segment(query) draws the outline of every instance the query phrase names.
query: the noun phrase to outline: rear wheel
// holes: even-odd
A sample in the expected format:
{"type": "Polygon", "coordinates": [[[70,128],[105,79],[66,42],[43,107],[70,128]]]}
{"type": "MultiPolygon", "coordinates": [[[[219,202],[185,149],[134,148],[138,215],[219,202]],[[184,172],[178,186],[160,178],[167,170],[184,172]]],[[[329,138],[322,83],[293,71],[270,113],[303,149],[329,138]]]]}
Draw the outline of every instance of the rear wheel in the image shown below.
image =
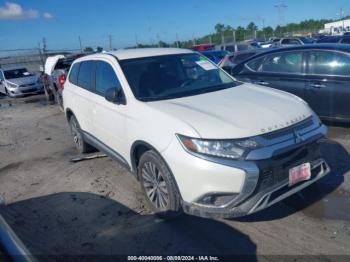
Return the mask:
{"type": "Polygon", "coordinates": [[[82,132],[75,116],[73,114],[70,118],[70,121],[69,121],[74,144],[79,154],[88,153],[92,151],[93,151],[93,147],[85,142],[83,136],[82,132]]]}
{"type": "Polygon", "coordinates": [[[146,196],[147,201],[152,210],[159,215],[168,217],[181,214],[180,195],[177,188],[176,183],[173,177],[165,163],[159,155],[155,151],[151,150],[143,154],[140,159],[138,169],[138,173],[140,180],[142,188],[146,196]]]}

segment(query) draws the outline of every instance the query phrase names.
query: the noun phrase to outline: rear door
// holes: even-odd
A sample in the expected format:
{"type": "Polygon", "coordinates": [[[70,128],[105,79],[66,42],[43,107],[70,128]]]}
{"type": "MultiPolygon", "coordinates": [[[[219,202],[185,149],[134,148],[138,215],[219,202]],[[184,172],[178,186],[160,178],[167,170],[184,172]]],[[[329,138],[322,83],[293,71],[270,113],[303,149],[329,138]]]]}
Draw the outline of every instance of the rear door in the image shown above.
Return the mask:
{"type": "Polygon", "coordinates": [[[350,98],[350,58],[349,54],[330,50],[331,51],[314,50],[316,51],[309,51],[307,57],[308,66],[307,67],[308,79],[306,83],[306,100],[318,115],[325,117],[344,119],[350,119],[350,108],[349,104],[350,98]]]}
{"type": "Polygon", "coordinates": [[[269,54],[255,59],[248,62],[244,65],[245,68],[240,72],[237,78],[241,80],[278,89],[292,93],[302,98],[305,96],[305,77],[304,73],[305,67],[305,56],[303,51],[289,51],[287,52],[281,52],[269,54]]]}
{"type": "Polygon", "coordinates": [[[91,60],[85,61],[80,62],[79,71],[77,78],[77,88],[74,88],[73,91],[76,97],[75,101],[76,103],[76,110],[74,110],[79,123],[82,130],[89,133],[93,133],[92,120],[92,112],[94,103],[91,95],[93,91],[94,87],[94,73],[93,75],[94,70],[95,62],[91,60]]]}

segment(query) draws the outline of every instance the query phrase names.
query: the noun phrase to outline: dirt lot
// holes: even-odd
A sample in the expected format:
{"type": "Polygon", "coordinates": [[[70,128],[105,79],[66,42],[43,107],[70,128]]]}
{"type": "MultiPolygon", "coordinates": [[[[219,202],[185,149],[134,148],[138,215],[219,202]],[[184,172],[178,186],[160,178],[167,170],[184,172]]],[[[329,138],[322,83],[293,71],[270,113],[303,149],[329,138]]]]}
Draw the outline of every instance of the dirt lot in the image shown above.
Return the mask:
{"type": "MultiPolygon", "coordinates": [[[[258,260],[280,259],[270,255],[307,255],[306,260],[310,259],[309,255],[328,255],[331,260],[338,259],[345,261],[350,258],[338,255],[350,255],[350,128],[342,127],[330,127],[329,139],[323,141],[322,152],[332,168],[332,173],[310,188],[264,211],[249,217],[233,220],[209,220],[188,216],[184,216],[171,221],[165,221],[156,217],[148,212],[138,184],[132,175],[108,157],[76,163],[69,162],[75,155],[68,127],[64,116],[56,106],[46,105],[41,95],[17,100],[10,106],[5,98],[0,98],[0,194],[6,199],[6,205],[0,208],[1,213],[32,252],[37,255],[83,255],[138,254],[171,255],[200,254],[223,255],[228,254],[257,256],[258,260]]],[[[326,257],[312,256],[317,260],[326,260],[326,257]]]]}

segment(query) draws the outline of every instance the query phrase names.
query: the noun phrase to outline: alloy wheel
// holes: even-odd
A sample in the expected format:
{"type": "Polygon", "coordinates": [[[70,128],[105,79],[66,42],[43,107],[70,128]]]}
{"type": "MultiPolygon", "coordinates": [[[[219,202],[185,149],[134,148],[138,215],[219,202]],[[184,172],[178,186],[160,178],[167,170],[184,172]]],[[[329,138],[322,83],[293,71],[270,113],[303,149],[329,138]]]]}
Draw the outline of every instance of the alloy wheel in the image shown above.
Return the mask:
{"type": "Polygon", "coordinates": [[[166,183],[164,179],[160,170],[156,166],[156,165],[151,162],[146,162],[143,167],[142,170],[143,185],[149,199],[156,208],[162,210],[166,210],[168,206],[169,202],[169,194],[166,183]]]}

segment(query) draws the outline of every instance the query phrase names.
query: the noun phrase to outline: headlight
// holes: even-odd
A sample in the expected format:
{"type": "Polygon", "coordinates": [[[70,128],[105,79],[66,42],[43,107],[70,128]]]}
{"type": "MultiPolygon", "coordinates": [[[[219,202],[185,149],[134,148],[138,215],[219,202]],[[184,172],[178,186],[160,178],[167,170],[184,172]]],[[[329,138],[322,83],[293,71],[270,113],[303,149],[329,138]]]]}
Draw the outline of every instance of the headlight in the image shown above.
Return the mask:
{"type": "Polygon", "coordinates": [[[199,154],[212,156],[217,157],[235,159],[240,159],[250,150],[258,148],[259,144],[252,138],[247,139],[231,140],[212,140],[193,138],[188,137],[180,135],[177,136],[183,147],[187,150],[191,152],[199,154]]]}
{"type": "Polygon", "coordinates": [[[6,82],[8,86],[8,87],[13,88],[17,88],[18,86],[18,85],[8,82],[6,82]]]}

